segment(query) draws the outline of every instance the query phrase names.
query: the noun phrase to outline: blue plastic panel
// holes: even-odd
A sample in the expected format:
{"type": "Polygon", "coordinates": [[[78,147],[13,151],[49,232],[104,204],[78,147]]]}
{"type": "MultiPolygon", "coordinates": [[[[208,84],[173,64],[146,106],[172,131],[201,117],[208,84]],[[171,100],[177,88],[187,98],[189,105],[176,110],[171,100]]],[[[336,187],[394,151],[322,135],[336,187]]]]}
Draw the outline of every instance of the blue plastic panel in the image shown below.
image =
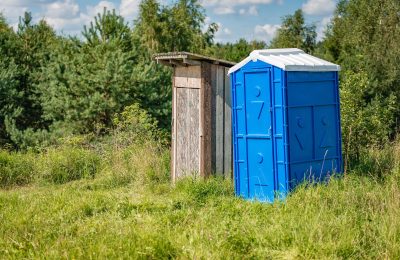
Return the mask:
{"type": "Polygon", "coordinates": [[[259,72],[244,72],[245,92],[245,106],[246,114],[247,136],[267,137],[267,135],[270,139],[272,129],[271,118],[271,105],[269,77],[269,71],[263,71],[259,72]]]}
{"type": "Polygon", "coordinates": [[[274,201],[274,193],[275,189],[274,185],[273,166],[273,161],[270,159],[272,155],[272,143],[271,139],[259,138],[261,139],[248,139],[248,172],[250,179],[250,184],[249,197],[254,198],[261,201],[274,201]]]}
{"type": "Polygon", "coordinates": [[[292,189],[299,183],[305,180],[310,181],[321,181],[333,174],[341,172],[341,142],[340,131],[339,108],[338,88],[336,72],[287,72],[288,120],[289,154],[289,167],[290,185],[292,189]]]}
{"type": "Polygon", "coordinates": [[[274,175],[274,159],[273,136],[272,98],[271,81],[271,69],[267,67],[251,70],[241,70],[235,74],[234,80],[232,80],[233,108],[234,147],[236,188],[236,194],[243,197],[263,201],[273,201],[276,183],[276,179],[274,175]]]}
{"type": "Polygon", "coordinates": [[[237,195],[247,199],[263,201],[272,201],[277,198],[284,198],[289,190],[304,181],[321,181],[333,174],[341,172],[342,159],[341,154],[341,142],[338,85],[338,77],[337,72],[286,72],[262,62],[258,61],[249,63],[231,75],[232,97],[232,115],[233,129],[235,191],[237,195]]]}

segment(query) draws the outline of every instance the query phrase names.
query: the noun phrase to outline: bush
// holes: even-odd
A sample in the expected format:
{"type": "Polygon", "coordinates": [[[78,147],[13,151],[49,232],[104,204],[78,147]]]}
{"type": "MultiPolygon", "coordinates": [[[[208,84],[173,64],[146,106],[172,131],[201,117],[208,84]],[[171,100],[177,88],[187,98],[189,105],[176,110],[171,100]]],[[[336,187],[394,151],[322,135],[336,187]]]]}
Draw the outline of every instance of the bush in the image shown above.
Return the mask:
{"type": "Polygon", "coordinates": [[[375,177],[380,180],[387,178],[394,174],[400,170],[400,140],[398,137],[396,140],[387,144],[382,148],[374,146],[362,149],[357,164],[353,166],[354,173],[375,177]]]}
{"type": "Polygon", "coordinates": [[[43,180],[53,183],[60,184],[75,180],[78,180],[84,178],[94,178],[101,168],[101,160],[98,154],[92,151],[86,149],[71,147],[63,147],[59,148],[50,148],[45,153],[40,156],[39,171],[43,180]]]}
{"type": "Polygon", "coordinates": [[[109,168],[107,171],[112,173],[115,178],[121,180],[121,179],[133,181],[134,180],[139,186],[144,185],[150,185],[169,182],[170,157],[168,149],[156,141],[147,141],[142,144],[133,144],[127,147],[120,148],[115,147],[109,151],[107,155],[109,168]]]}
{"type": "Polygon", "coordinates": [[[362,72],[355,73],[348,70],[344,75],[341,84],[340,94],[341,100],[341,117],[343,140],[343,148],[345,156],[345,172],[348,167],[349,161],[357,162],[360,158],[361,153],[363,149],[374,146],[381,148],[390,141],[390,137],[394,131],[394,121],[396,109],[396,99],[393,95],[387,98],[376,95],[371,97],[370,92],[371,84],[366,73],[362,72]]]}
{"type": "Polygon", "coordinates": [[[11,153],[4,151],[0,151],[0,187],[8,187],[28,184],[32,182],[34,178],[35,172],[34,156],[30,154],[18,153],[11,153]]]}
{"type": "Polygon", "coordinates": [[[149,140],[155,140],[160,141],[164,144],[167,144],[169,134],[165,131],[160,130],[157,126],[158,124],[157,120],[152,117],[148,112],[140,107],[136,102],[135,104],[126,107],[123,112],[119,113],[114,117],[113,122],[115,129],[112,135],[113,141],[122,144],[142,143],[149,140]]]}

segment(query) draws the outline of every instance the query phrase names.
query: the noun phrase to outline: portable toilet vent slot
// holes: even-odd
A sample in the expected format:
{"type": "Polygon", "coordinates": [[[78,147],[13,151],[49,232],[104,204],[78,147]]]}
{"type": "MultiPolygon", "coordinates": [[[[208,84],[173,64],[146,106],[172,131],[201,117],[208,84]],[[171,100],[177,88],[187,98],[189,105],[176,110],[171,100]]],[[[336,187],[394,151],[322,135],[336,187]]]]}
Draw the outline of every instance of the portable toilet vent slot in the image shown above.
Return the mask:
{"type": "Polygon", "coordinates": [[[271,49],[253,51],[246,59],[231,68],[228,72],[231,77],[234,162],[235,191],[238,196],[261,201],[272,201],[277,198],[282,198],[297,185],[305,180],[318,181],[324,180],[334,173],[340,173],[342,169],[342,161],[338,80],[338,73],[340,66],[309,55],[298,49],[271,49]]]}

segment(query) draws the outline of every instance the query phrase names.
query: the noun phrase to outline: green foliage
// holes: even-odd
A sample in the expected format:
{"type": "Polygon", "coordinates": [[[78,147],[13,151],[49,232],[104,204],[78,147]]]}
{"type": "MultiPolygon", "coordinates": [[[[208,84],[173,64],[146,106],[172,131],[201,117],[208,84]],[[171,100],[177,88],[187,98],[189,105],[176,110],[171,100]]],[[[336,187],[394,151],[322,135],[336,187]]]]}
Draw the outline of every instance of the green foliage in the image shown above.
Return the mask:
{"type": "Polygon", "coordinates": [[[18,68],[13,60],[6,59],[2,59],[0,62],[0,145],[7,142],[7,130],[5,126],[5,122],[6,116],[12,116],[19,112],[18,109],[18,101],[21,96],[21,92],[17,91],[18,81],[18,68]]]}
{"type": "Polygon", "coordinates": [[[190,199],[200,204],[204,204],[208,199],[215,199],[222,196],[229,196],[233,195],[231,184],[231,180],[220,181],[223,179],[215,178],[211,178],[207,180],[203,181],[199,181],[199,179],[196,179],[188,177],[188,178],[182,180],[177,183],[176,188],[181,191],[189,195],[190,199]]]}
{"type": "MultiPolygon", "coordinates": [[[[363,173],[352,172],[344,178],[332,180],[327,184],[300,187],[288,197],[285,203],[279,202],[272,204],[245,201],[234,197],[232,184],[229,180],[211,179],[205,181],[186,179],[178,182],[174,188],[156,180],[146,183],[141,182],[139,177],[127,183],[109,176],[121,169],[115,160],[106,161],[105,164],[113,164],[110,172],[105,168],[93,178],[85,179],[61,185],[43,185],[33,184],[28,187],[9,190],[0,190],[0,254],[6,258],[188,258],[227,259],[238,258],[294,258],[317,259],[348,258],[382,258],[397,259],[400,255],[400,210],[400,192],[399,143],[391,145],[397,149],[374,152],[393,153],[397,150],[392,162],[375,161],[375,164],[387,164],[390,175],[378,182],[373,178],[356,176],[363,173]]],[[[159,158],[157,154],[152,155],[142,150],[136,150],[142,161],[159,158]]],[[[142,170],[134,175],[146,174],[142,170]]],[[[139,161],[131,161],[132,166],[139,161]]],[[[121,150],[114,150],[113,155],[121,150]]]]}
{"type": "Polygon", "coordinates": [[[206,54],[210,56],[230,61],[239,62],[245,58],[254,50],[261,49],[265,49],[267,46],[265,42],[261,41],[254,41],[248,42],[244,39],[240,39],[234,43],[217,43],[213,45],[206,50],[206,54]]]}
{"type": "Polygon", "coordinates": [[[165,136],[166,134],[158,128],[158,121],[152,118],[146,110],[140,108],[138,103],[125,107],[124,111],[114,117],[113,122],[119,137],[125,142],[129,139],[128,143],[136,142],[142,142],[157,139],[161,140],[166,138],[165,136]]]}
{"type": "Polygon", "coordinates": [[[123,111],[124,107],[136,102],[153,117],[157,119],[158,126],[164,129],[170,129],[171,109],[171,70],[152,61],[150,55],[156,51],[187,50],[199,52],[212,43],[213,36],[217,28],[214,23],[206,32],[203,32],[204,12],[196,0],[187,1],[183,0],[161,8],[157,2],[143,2],[134,28],[130,28],[121,16],[112,11],[105,10],[96,16],[91,24],[83,29],[84,42],[76,38],[57,37],[52,29],[43,20],[34,25],[31,15],[27,13],[21,18],[17,33],[0,16],[0,70],[0,87],[2,94],[0,116],[0,145],[11,145],[19,149],[43,147],[57,143],[60,138],[75,134],[105,134],[112,126],[112,120],[115,114],[123,111]],[[149,44],[150,39],[162,43],[159,47],[149,44]],[[155,29],[157,34],[148,33],[155,29]]]}
{"type": "Polygon", "coordinates": [[[338,3],[336,11],[331,23],[327,29],[325,38],[320,46],[319,53],[323,57],[341,65],[343,69],[341,85],[342,119],[344,148],[347,163],[354,159],[359,160],[363,149],[367,151],[369,146],[384,146],[395,136],[398,130],[397,122],[400,116],[400,109],[398,102],[400,95],[399,87],[400,81],[399,66],[398,59],[400,51],[399,17],[400,5],[398,1],[389,0],[385,1],[343,0],[338,3]]]}
{"type": "Polygon", "coordinates": [[[49,124],[41,118],[42,110],[40,99],[38,95],[36,84],[42,80],[39,78],[41,67],[46,65],[53,51],[53,47],[58,40],[53,29],[43,21],[33,25],[30,13],[25,13],[24,17],[21,19],[16,33],[5,23],[4,19],[0,19],[0,54],[1,60],[0,64],[1,72],[0,78],[2,94],[7,95],[7,98],[2,99],[2,108],[0,111],[0,139],[8,143],[10,139],[17,146],[24,142],[25,137],[29,139],[31,132],[38,128],[45,129],[49,124]]]}
{"type": "Polygon", "coordinates": [[[0,151],[0,187],[3,188],[8,187],[25,185],[30,183],[34,180],[35,176],[35,171],[34,158],[33,154],[14,153],[10,153],[5,151],[0,151]]]}
{"type": "Polygon", "coordinates": [[[52,148],[47,150],[42,156],[38,165],[38,172],[43,180],[51,183],[60,184],[84,178],[94,178],[101,167],[101,159],[97,154],[91,151],[80,148],[68,147],[62,147],[60,148],[52,148]]]}
{"type": "Polygon", "coordinates": [[[377,1],[355,0],[340,0],[332,24],[328,29],[326,38],[324,42],[328,55],[347,69],[355,71],[364,71],[369,74],[372,94],[380,93],[387,97],[393,92],[399,97],[399,92],[398,88],[400,76],[398,59],[400,52],[400,29],[398,25],[400,22],[400,18],[398,14],[400,10],[400,4],[397,0],[377,1]]]}
{"type": "MultiPolygon", "coordinates": [[[[127,138],[127,146],[114,139],[105,144],[100,142],[87,142],[89,138],[77,136],[64,140],[64,146],[49,148],[41,153],[14,153],[0,152],[0,176],[8,176],[3,187],[13,187],[30,183],[29,187],[20,187],[9,190],[0,190],[0,254],[7,258],[89,258],[95,256],[99,258],[244,258],[378,258],[385,257],[397,259],[400,255],[400,218],[400,143],[396,142],[382,149],[371,147],[368,152],[361,154],[359,168],[354,167],[345,178],[332,178],[329,183],[298,187],[285,201],[272,204],[245,201],[233,196],[232,181],[212,177],[206,180],[184,179],[171,186],[169,182],[169,149],[153,139],[137,145],[127,138]]],[[[132,122],[142,129],[151,129],[155,122],[136,105],[132,105],[114,121],[120,127],[129,129],[132,122]]]]}
{"type": "Polygon", "coordinates": [[[371,147],[361,149],[360,155],[358,160],[356,164],[354,162],[352,167],[355,173],[359,175],[369,176],[379,181],[390,179],[394,175],[400,170],[400,147],[397,140],[393,142],[390,142],[384,145],[383,148],[371,147]]]}
{"type": "Polygon", "coordinates": [[[158,52],[179,51],[183,51],[200,52],[212,43],[213,36],[217,29],[216,24],[211,24],[206,32],[202,32],[205,17],[203,9],[197,0],[180,0],[170,6],[162,6],[155,0],[145,0],[141,2],[139,9],[140,9],[138,18],[135,21],[134,33],[141,45],[151,54],[158,52]]]}
{"type": "Polygon", "coordinates": [[[65,45],[64,49],[71,48],[64,54],[58,55],[47,68],[43,69],[42,76],[43,80],[39,85],[43,110],[43,118],[54,123],[64,124],[66,129],[71,128],[76,133],[82,133],[95,131],[111,125],[112,116],[117,112],[121,111],[123,107],[135,100],[135,85],[132,84],[135,80],[136,75],[130,55],[118,49],[110,50],[110,46],[100,45],[94,46],[90,48],[83,48],[76,52],[74,46],[65,45]]]}
{"type": "Polygon", "coordinates": [[[111,11],[104,8],[103,13],[97,15],[91,23],[89,27],[85,26],[82,33],[86,41],[89,46],[95,46],[100,44],[111,43],[115,44],[124,51],[130,51],[132,48],[132,38],[130,29],[125,22],[123,17],[115,13],[115,9],[111,11]]]}
{"type": "Polygon", "coordinates": [[[306,25],[303,13],[301,9],[297,9],[293,15],[286,16],[282,19],[282,23],[281,28],[278,29],[276,37],[271,41],[270,48],[298,48],[303,50],[308,53],[313,53],[316,46],[316,40],[317,34],[315,25],[306,25]]]}
{"type": "Polygon", "coordinates": [[[383,145],[388,142],[394,126],[394,114],[396,110],[396,97],[392,94],[389,99],[384,99],[380,96],[376,96],[368,104],[365,100],[370,86],[367,74],[362,72],[354,73],[349,71],[342,76],[340,93],[341,101],[341,115],[343,142],[344,153],[346,157],[345,163],[346,167],[350,159],[354,160],[358,159],[361,151],[364,147],[371,146],[378,146],[383,145]]]}

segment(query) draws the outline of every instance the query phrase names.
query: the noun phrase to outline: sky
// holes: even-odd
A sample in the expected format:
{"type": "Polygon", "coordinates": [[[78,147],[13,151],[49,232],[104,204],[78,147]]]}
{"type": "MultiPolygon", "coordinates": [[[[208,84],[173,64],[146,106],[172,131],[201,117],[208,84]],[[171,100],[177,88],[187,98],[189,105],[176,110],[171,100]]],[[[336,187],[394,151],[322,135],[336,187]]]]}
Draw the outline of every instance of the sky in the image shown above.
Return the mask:
{"type": "MultiPolygon", "coordinates": [[[[206,25],[214,22],[219,25],[219,31],[217,32],[215,40],[218,42],[233,42],[241,38],[248,40],[262,40],[269,42],[274,36],[281,22],[281,18],[289,14],[293,14],[296,9],[303,9],[307,24],[315,24],[317,27],[318,38],[320,39],[324,36],[324,31],[332,16],[336,6],[337,0],[199,0],[205,9],[206,20],[205,21],[206,25]]],[[[0,0],[0,10],[12,26],[16,29],[19,18],[25,11],[30,11],[36,21],[44,19],[57,30],[60,34],[69,35],[80,35],[83,25],[88,24],[98,12],[102,12],[103,8],[114,9],[130,23],[136,18],[138,11],[138,5],[141,0],[118,0],[114,1],[82,0],[0,0]]],[[[175,0],[160,0],[164,4],[169,4],[175,0]]]]}

